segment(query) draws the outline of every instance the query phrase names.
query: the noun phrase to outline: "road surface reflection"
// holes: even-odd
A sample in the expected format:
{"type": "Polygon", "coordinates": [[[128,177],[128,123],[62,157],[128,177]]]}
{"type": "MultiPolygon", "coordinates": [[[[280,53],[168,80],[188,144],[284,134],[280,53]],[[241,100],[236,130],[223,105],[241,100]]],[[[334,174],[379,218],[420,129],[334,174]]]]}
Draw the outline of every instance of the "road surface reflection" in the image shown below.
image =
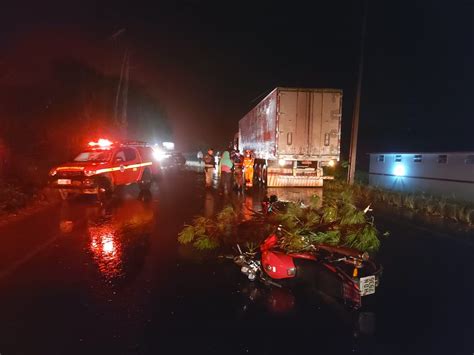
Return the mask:
{"type": "Polygon", "coordinates": [[[97,226],[90,226],[88,230],[90,238],[90,249],[94,259],[102,275],[109,279],[120,276],[123,272],[122,253],[122,246],[120,238],[117,236],[118,230],[114,229],[113,226],[107,225],[101,225],[97,226]]]}
{"type": "Polygon", "coordinates": [[[126,277],[143,264],[144,260],[149,244],[149,239],[154,227],[155,216],[154,209],[148,204],[140,201],[132,200],[128,200],[111,207],[90,207],[87,212],[87,231],[89,240],[88,247],[94,261],[100,273],[105,280],[109,281],[126,277]]]}

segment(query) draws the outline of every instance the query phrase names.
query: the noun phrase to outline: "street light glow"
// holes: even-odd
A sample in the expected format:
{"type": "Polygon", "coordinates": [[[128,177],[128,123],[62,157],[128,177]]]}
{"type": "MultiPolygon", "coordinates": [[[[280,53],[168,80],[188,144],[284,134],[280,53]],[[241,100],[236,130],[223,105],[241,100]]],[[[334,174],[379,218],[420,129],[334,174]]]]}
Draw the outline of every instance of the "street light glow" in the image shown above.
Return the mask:
{"type": "Polygon", "coordinates": [[[394,175],[400,177],[405,175],[405,167],[401,164],[399,164],[395,166],[394,171],[394,175]]]}

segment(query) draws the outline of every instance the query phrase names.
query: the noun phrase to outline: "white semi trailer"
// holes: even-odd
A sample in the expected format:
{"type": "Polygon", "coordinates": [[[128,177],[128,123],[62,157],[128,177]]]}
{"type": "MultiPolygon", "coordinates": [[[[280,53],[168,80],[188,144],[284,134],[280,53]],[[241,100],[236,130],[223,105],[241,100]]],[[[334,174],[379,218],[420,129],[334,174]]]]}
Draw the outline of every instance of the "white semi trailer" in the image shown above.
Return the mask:
{"type": "Polygon", "coordinates": [[[341,118],[342,114],[342,90],[334,89],[318,89],[284,88],[277,87],[239,121],[239,127],[238,138],[240,151],[251,150],[255,156],[255,176],[258,181],[270,187],[291,186],[322,186],[325,178],[323,168],[333,166],[340,158],[341,118]]]}

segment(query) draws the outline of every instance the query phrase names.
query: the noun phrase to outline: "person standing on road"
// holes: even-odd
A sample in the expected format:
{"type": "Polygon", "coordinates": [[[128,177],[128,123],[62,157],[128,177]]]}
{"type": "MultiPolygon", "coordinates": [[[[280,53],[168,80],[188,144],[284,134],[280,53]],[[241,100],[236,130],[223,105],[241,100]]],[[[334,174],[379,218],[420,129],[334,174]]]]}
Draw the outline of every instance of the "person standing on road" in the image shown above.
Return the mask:
{"type": "Polygon", "coordinates": [[[237,191],[242,191],[243,187],[243,161],[244,157],[240,154],[239,149],[235,150],[233,156],[232,155],[232,160],[234,164],[234,180],[237,191]]]}
{"type": "Polygon", "coordinates": [[[210,148],[207,153],[204,157],[205,171],[205,175],[206,187],[212,187],[212,181],[215,168],[215,158],[213,154],[214,152],[212,148],[210,148]]]}
{"type": "Polygon", "coordinates": [[[232,173],[233,163],[230,157],[230,155],[229,151],[224,151],[219,162],[219,170],[221,178],[221,181],[224,192],[226,195],[231,191],[232,185],[232,173]]]}
{"type": "Polygon", "coordinates": [[[251,150],[245,150],[245,154],[243,162],[244,170],[245,177],[246,187],[251,187],[253,186],[254,166],[254,157],[251,150]]]}

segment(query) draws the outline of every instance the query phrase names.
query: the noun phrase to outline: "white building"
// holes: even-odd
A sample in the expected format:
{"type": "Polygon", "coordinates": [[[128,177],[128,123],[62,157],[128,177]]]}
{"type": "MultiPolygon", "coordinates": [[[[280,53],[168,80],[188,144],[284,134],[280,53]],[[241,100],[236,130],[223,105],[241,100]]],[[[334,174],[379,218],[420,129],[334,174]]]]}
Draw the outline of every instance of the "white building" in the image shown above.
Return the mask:
{"type": "Polygon", "coordinates": [[[369,184],[389,189],[410,192],[423,192],[461,200],[474,201],[474,152],[447,152],[443,153],[370,153],[369,184]]]}

